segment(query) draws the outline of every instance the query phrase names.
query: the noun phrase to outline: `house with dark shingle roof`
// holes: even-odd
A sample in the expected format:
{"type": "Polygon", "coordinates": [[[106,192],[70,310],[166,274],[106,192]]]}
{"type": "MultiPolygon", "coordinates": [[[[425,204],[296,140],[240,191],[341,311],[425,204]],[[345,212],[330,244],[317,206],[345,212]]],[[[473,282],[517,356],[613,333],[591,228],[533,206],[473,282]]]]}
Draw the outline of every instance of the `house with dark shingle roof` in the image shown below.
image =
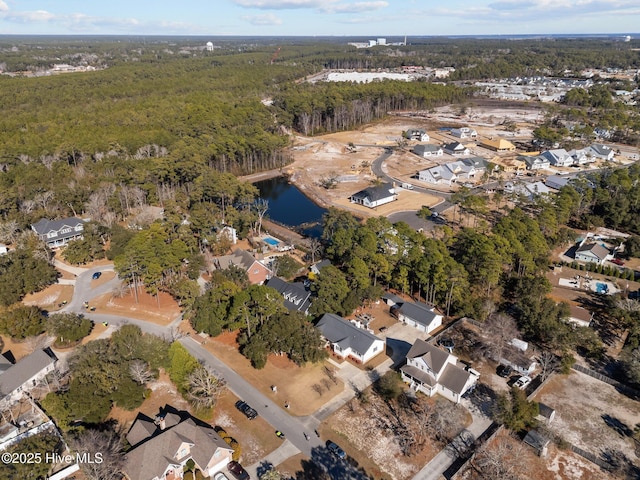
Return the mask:
{"type": "Polygon", "coordinates": [[[447,153],[451,155],[470,155],[470,150],[459,142],[452,142],[443,146],[444,153],[447,153]]]}
{"type": "Polygon", "coordinates": [[[414,389],[422,392],[431,397],[437,393],[454,402],[459,403],[463,394],[476,384],[478,377],[477,373],[473,373],[457,365],[458,361],[457,357],[425,341],[418,339],[407,353],[406,359],[407,363],[400,369],[403,381],[407,383],[414,389]]]}
{"type": "Polygon", "coordinates": [[[593,144],[589,147],[591,155],[595,158],[610,161],[614,159],[615,153],[612,148],[603,144],[599,144],[595,143],[597,144],[593,144]]]}
{"type": "Polygon", "coordinates": [[[65,219],[54,220],[42,219],[31,225],[32,230],[51,248],[57,248],[66,245],[69,241],[83,238],[84,222],[76,217],[63,218],[65,219]]]}
{"type": "Polygon", "coordinates": [[[56,356],[50,348],[37,350],[12,365],[2,355],[3,361],[0,362],[0,399],[7,399],[10,403],[21,398],[25,391],[37,386],[47,375],[55,369],[58,360],[56,356]]]}
{"type": "Polygon", "coordinates": [[[442,147],[432,144],[418,144],[413,149],[413,153],[419,156],[424,157],[438,156],[442,156],[444,152],[443,151],[442,147]]]}
{"type": "Polygon", "coordinates": [[[224,441],[212,427],[191,416],[188,412],[179,411],[170,406],[165,406],[156,418],[152,419],[140,413],[125,437],[132,447],[126,454],[123,472],[127,480],[164,480],[170,478],[182,478],[185,464],[191,459],[206,478],[211,476],[225,468],[232,458],[233,449],[224,441]]]}
{"type": "Polygon", "coordinates": [[[396,200],[398,196],[393,185],[390,183],[384,183],[380,185],[369,187],[351,195],[350,202],[365,206],[369,208],[373,208],[396,200]]]}
{"type": "Polygon", "coordinates": [[[359,328],[354,324],[335,314],[325,313],[321,318],[316,325],[322,335],[331,346],[334,353],[343,358],[351,357],[364,365],[371,359],[384,351],[384,341],[366,330],[359,328]]]}
{"type": "Polygon", "coordinates": [[[443,316],[436,313],[433,307],[421,302],[409,302],[403,301],[395,304],[390,308],[390,313],[400,321],[417,329],[422,332],[429,333],[442,325],[443,316]]]}
{"type": "Polygon", "coordinates": [[[301,282],[289,283],[278,277],[272,277],[267,281],[266,286],[273,288],[283,295],[285,307],[290,311],[299,311],[307,315],[311,304],[310,298],[311,296],[311,291],[301,282]]]}

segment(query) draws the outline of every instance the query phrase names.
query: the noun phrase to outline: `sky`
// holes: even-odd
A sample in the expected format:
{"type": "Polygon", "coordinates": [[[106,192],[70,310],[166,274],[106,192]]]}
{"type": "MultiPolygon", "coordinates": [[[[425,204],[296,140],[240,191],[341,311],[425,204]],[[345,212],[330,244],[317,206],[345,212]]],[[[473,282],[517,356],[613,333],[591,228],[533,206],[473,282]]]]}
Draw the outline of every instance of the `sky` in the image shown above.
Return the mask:
{"type": "Polygon", "coordinates": [[[565,34],[611,34],[640,32],[640,0],[179,0],[0,0],[0,34],[119,35],[178,35],[325,36],[362,36],[374,38],[389,36],[565,34]]]}

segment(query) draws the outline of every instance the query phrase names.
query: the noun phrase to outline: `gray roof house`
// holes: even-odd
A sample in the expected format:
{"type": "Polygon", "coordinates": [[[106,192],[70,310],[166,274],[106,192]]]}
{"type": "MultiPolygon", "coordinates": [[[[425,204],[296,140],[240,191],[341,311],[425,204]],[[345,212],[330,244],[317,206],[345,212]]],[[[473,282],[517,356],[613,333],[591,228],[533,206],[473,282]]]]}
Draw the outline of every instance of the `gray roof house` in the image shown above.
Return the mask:
{"type": "Polygon", "coordinates": [[[272,271],[262,263],[255,258],[250,252],[241,249],[237,249],[231,254],[218,257],[213,260],[213,264],[216,269],[227,269],[233,266],[243,269],[247,273],[250,283],[255,284],[262,284],[272,275],[272,271]]]}
{"type": "Polygon", "coordinates": [[[444,152],[453,155],[468,155],[470,152],[470,150],[459,142],[453,142],[443,146],[444,152]]]}
{"type": "Polygon", "coordinates": [[[7,366],[7,360],[0,362],[2,366],[0,369],[0,399],[7,399],[10,403],[17,400],[22,396],[24,392],[38,385],[39,382],[45,378],[47,374],[54,370],[58,359],[50,348],[36,350],[13,365],[7,366]]]}
{"type": "Polygon", "coordinates": [[[309,267],[311,272],[316,275],[320,274],[320,272],[324,267],[329,266],[331,265],[331,261],[327,259],[324,259],[314,264],[309,267]]]}
{"type": "Polygon", "coordinates": [[[603,264],[606,259],[611,256],[609,250],[605,247],[597,243],[583,243],[577,248],[575,255],[575,260],[583,261],[588,263],[592,263],[603,264]]]}
{"type": "Polygon", "coordinates": [[[548,159],[543,156],[540,155],[536,156],[520,156],[516,158],[525,162],[527,170],[548,169],[550,167],[550,163],[548,159]]]}
{"type": "Polygon", "coordinates": [[[457,365],[458,361],[457,357],[421,339],[417,339],[406,355],[407,364],[400,368],[403,381],[407,383],[414,389],[422,392],[431,397],[437,393],[456,403],[460,402],[462,395],[477,383],[478,375],[470,370],[466,370],[457,365]]]}
{"type": "Polygon", "coordinates": [[[419,156],[424,157],[438,156],[442,156],[444,152],[443,151],[442,147],[432,144],[418,144],[413,149],[413,153],[419,156]]]}
{"type": "Polygon", "coordinates": [[[310,300],[311,292],[302,282],[289,283],[278,277],[272,277],[267,281],[266,286],[273,288],[283,295],[285,307],[290,311],[299,311],[307,315],[311,304],[310,300]]]}
{"type": "Polygon", "coordinates": [[[351,195],[350,202],[365,206],[369,208],[373,208],[396,200],[398,196],[393,185],[390,183],[384,183],[380,185],[369,187],[351,195]]]}
{"type": "Polygon", "coordinates": [[[31,225],[32,230],[51,248],[57,248],[66,245],[69,241],[83,238],[84,221],[75,217],[66,218],[57,220],[40,219],[37,223],[31,225]]]}
{"type": "Polygon", "coordinates": [[[566,167],[570,166],[574,164],[574,160],[572,156],[564,149],[552,149],[542,153],[541,156],[545,157],[549,161],[551,165],[559,167],[566,167]]]}
{"type": "Polygon", "coordinates": [[[609,161],[614,159],[615,153],[612,148],[606,145],[602,144],[592,144],[589,148],[592,156],[596,158],[605,160],[609,160],[609,161]]]}
{"type": "Polygon", "coordinates": [[[327,313],[321,317],[316,326],[321,332],[323,336],[331,345],[333,353],[342,358],[352,357],[355,361],[365,364],[374,357],[384,351],[384,341],[366,330],[359,328],[354,324],[335,314],[327,313]]]}
{"type": "Polygon", "coordinates": [[[422,332],[429,333],[442,325],[443,316],[436,313],[433,307],[421,302],[408,302],[404,301],[400,303],[395,303],[390,309],[390,313],[400,321],[417,329],[422,332]]]}
{"type": "Polygon", "coordinates": [[[425,142],[429,141],[429,136],[424,129],[409,129],[405,132],[404,133],[404,137],[410,140],[416,140],[420,141],[425,142]]]}
{"type": "Polygon", "coordinates": [[[488,168],[489,161],[483,157],[477,156],[467,158],[460,160],[465,164],[474,168],[476,173],[483,172],[488,168]]]}
{"type": "Polygon", "coordinates": [[[182,478],[184,467],[189,460],[193,461],[206,477],[210,477],[225,468],[232,458],[233,449],[224,441],[212,427],[184,412],[179,411],[167,405],[154,420],[140,413],[125,438],[133,447],[126,453],[123,473],[128,480],[165,480],[171,478],[182,478]]]}
{"type": "Polygon", "coordinates": [[[570,183],[573,179],[569,177],[565,177],[557,175],[551,175],[545,180],[545,184],[547,187],[559,190],[570,183]]]}

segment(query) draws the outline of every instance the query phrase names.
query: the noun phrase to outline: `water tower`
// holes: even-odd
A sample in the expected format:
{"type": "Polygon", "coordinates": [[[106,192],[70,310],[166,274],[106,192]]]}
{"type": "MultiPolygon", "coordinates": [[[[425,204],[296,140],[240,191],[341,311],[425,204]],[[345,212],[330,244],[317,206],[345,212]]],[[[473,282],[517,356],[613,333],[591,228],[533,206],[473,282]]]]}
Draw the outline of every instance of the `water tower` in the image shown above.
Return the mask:
{"type": "Polygon", "coordinates": [[[206,43],[206,50],[211,52],[212,51],[214,50],[214,46],[212,42],[210,41],[206,43]]]}

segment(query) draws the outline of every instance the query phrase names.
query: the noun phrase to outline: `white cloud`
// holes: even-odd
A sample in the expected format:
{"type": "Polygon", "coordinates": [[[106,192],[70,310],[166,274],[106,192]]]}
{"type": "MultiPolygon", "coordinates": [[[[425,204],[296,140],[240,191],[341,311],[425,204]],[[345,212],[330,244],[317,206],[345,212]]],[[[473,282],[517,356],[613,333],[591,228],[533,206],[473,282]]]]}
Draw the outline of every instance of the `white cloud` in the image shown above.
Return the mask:
{"type": "Polygon", "coordinates": [[[0,12],[5,12],[9,10],[9,9],[6,3],[2,0],[0,0],[0,12]]]}
{"type": "Polygon", "coordinates": [[[282,24],[282,20],[274,15],[272,14],[262,14],[264,15],[259,15],[243,16],[242,19],[248,22],[253,25],[260,26],[267,26],[278,25],[282,24]]]}
{"type": "Polygon", "coordinates": [[[50,12],[43,10],[35,10],[37,11],[19,12],[8,12],[2,17],[6,20],[17,23],[47,22],[54,20],[56,17],[56,15],[50,12]]]}
{"type": "Polygon", "coordinates": [[[368,2],[358,2],[350,4],[337,4],[333,6],[325,6],[320,10],[326,13],[357,13],[366,12],[383,8],[387,7],[389,5],[387,1],[372,1],[368,2]]]}
{"type": "Polygon", "coordinates": [[[233,0],[238,5],[244,7],[270,10],[293,9],[316,8],[320,8],[327,5],[329,3],[333,3],[337,0],[233,0]]]}

